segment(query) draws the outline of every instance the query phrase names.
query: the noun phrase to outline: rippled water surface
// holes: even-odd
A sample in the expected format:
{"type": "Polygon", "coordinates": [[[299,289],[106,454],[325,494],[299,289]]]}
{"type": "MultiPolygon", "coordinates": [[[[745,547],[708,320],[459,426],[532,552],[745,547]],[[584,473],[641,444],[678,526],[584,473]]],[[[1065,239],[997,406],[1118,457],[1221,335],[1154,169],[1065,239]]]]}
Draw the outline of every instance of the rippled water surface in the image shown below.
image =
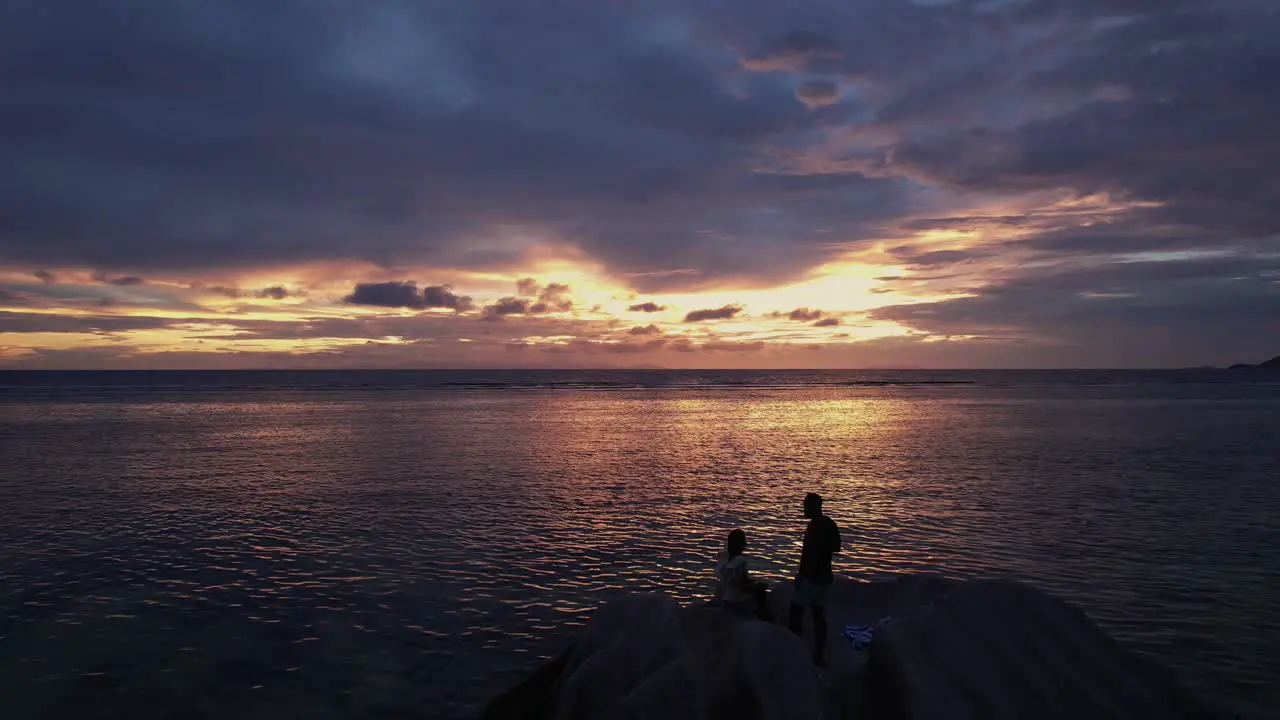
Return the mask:
{"type": "Polygon", "coordinates": [[[1255,375],[1215,373],[905,373],[217,373],[0,375],[0,715],[6,718],[183,717],[469,717],[488,696],[561,648],[592,606],[619,590],[660,589],[689,600],[709,592],[709,566],[727,530],[743,526],[755,553],[780,577],[793,568],[803,527],[798,504],[805,491],[822,492],[849,545],[836,570],[859,579],[899,570],[1022,577],[1078,603],[1130,646],[1169,665],[1199,694],[1246,716],[1274,718],[1280,705],[1280,522],[1280,385],[1255,375]]]}

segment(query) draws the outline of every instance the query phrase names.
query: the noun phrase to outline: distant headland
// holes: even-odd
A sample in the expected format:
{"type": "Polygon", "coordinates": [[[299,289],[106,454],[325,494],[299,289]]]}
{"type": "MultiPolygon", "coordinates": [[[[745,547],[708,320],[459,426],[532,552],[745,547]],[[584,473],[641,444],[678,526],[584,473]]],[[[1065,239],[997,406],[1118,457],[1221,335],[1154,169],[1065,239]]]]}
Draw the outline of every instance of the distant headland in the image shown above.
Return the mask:
{"type": "Polygon", "coordinates": [[[1258,370],[1256,369],[1267,370],[1280,371],[1280,355],[1265,362],[1256,365],[1243,363],[1230,366],[1229,369],[1234,370],[1258,370]]]}

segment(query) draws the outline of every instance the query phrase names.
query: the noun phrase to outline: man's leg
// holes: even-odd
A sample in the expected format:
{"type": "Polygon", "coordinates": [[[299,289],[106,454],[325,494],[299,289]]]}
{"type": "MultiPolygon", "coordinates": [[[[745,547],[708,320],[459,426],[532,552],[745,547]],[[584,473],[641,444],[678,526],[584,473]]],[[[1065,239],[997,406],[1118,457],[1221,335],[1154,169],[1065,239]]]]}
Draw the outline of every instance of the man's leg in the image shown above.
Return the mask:
{"type": "Polygon", "coordinates": [[[819,665],[825,665],[825,654],[824,656],[827,630],[825,607],[820,605],[814,605],[812,608],[814,619],[814,639],[815,645],[814,656],[815,662],[819,665]]]}
{"type": "Polygon", "coordinates": [[[803,615],[805,607],[809,604],[808,592],[810,588],[806,580],[797,577],[792,586],[792,595],[790,607],[790,630],[803,638],[803,615]]]}

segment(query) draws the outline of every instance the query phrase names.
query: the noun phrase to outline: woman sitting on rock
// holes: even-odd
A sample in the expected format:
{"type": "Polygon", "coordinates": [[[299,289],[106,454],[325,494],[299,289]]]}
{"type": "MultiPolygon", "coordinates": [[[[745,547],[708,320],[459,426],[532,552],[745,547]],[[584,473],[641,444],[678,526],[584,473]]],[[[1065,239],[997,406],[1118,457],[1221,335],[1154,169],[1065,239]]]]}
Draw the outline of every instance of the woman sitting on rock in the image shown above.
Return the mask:
{"type": "Polygon", "coordinates": [[[748,558],[745,554],[746,542],[745,531],[736,528],[728,534],[726,550],[717,564],[716,570],[719,581],[716,598],[725,609],[736,614],[754,615],[763,620],[772,621],[771,613],[767,600],[767,584],[751,578],[748,568],[748,558]]]}

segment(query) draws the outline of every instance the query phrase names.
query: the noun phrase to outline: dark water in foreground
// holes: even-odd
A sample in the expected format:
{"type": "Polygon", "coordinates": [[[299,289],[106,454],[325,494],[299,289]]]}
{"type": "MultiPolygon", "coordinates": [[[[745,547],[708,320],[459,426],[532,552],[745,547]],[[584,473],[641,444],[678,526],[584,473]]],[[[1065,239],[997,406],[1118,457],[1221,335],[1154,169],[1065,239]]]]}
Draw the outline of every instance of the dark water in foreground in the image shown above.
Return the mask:
{"type": "Polygon", "coordinates": [[[709,564],[728,528],[746,527],[753,550],[782,575],[791,569],[803,523],[797,506],[804,491],[822,491],[850,546],[836,571],[860,579],[900,570],[1023,577],[1078,603],[1128,645],[1167,664],[1204,697],[1252,718],[1280,714],[1280,383],[1250,373],[932,373],[859,373],[0,373],[0,717],[96,718],[467,717],[492,693],[562,646],[591,607],[618,591],[658,588],[688,599],[707,593],[709,564]]]}

